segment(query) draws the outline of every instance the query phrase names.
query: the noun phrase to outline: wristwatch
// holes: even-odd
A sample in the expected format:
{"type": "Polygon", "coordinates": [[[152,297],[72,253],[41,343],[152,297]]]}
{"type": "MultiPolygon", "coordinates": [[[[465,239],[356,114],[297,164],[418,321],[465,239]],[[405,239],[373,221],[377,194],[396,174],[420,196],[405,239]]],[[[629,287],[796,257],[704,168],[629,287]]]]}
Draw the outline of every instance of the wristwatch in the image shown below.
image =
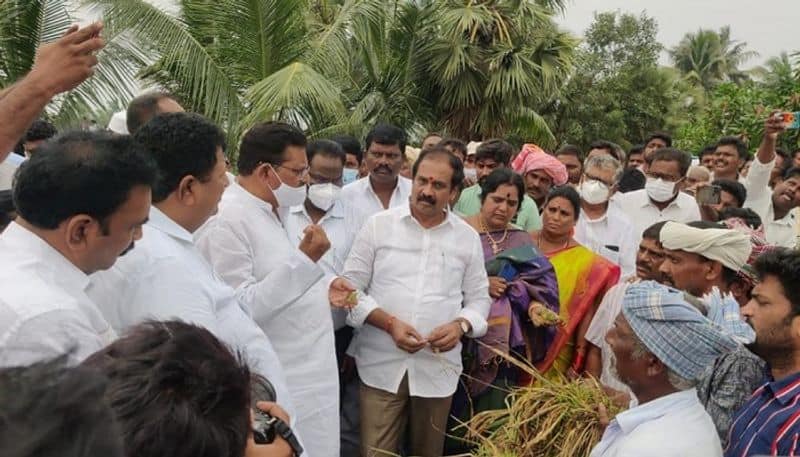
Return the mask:
{"type": "Polygon", "coordinates": [[[469,333],[471,329],[470,325],[466,319],[460,318],[462,319],[458,319],[459,325],[463,335],[465,335],[469,333]]]}
{"type": "Polygon", "coordinates": [[[289,444],[293,451],[295,456],[300,456],[304,451],[298,440],[291,429],[288,424],[281,420],[276,418],[275,426],[275,430],[279,436],[280,436],[289,444]]]}

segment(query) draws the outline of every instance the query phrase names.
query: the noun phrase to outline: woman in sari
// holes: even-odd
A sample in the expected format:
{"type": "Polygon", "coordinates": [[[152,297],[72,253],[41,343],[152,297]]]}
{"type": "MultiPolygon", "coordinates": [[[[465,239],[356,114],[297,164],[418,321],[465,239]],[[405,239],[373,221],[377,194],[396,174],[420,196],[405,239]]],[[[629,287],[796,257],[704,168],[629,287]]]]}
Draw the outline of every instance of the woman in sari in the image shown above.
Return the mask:
{"type": "Polygon", "coordinates": [[[596,309],[606,292],[620,279],[620,268],[576,242],[573,236],[580,209],[580,197],[572,187],[562,186],[551,189],[542,213],[543,226],[541,230],[531,234],[534,245],[549,259],[555,270],[559,291],[559,314],[564,324],[557,328],[555,338],[544,358],[535,365],[537,369],[548,376],[564,375],[576,378],[588,368],[589,373],[599,378],[600,367],[585,367],[588,346],[585,335],[596,309]]]}
{"type": "MultiPolygon", "coordinates": [[[[465,220],[480,234],[490,286],[488,291],[493,300],[488,318],[489,327],[487,333],[476,342],[466,338],[463,352],[465,374],[453,402],[452,415],[466,421],[474,413],[486,410],[504,408],[508,391],[524,380],[521,370],[492,351],[488,346],[532,365],[542,360],[555,336],[556,321],[548,322],[547,316],[558,319],[558,290],[552,264],[534,248],[528,233],[510,224],[524,195],[524,183],[521,176],[508,169],[498,169],[491,173],[481,185],[481,211],[465,220]]],[[[455,452],[456,448],[450,447],[448,451],[455,452]]]]}

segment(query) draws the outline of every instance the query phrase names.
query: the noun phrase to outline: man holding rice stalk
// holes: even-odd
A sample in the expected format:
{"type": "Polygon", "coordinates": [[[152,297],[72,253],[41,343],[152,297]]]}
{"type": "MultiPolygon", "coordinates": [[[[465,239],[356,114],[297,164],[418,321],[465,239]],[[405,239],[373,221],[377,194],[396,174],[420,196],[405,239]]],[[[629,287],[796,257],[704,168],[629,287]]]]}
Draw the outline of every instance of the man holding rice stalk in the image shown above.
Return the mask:
{"type": "Polygon", "coordinates": [[[658,456],[707,457],[722,456],[722,450],[713,421],[699,400],[694,386],[705,371],[719,356],[736,349],[738,342],[687,302],[683,292],[648,281],[629,286],[623,299],[622,310],[606,337],[614,358],[613,366],[619,379],[629,386],[639,401],[639,405],[617,415],[607,427],[600,442],[592,451],[591,457],[634,456],[658,456]]]}

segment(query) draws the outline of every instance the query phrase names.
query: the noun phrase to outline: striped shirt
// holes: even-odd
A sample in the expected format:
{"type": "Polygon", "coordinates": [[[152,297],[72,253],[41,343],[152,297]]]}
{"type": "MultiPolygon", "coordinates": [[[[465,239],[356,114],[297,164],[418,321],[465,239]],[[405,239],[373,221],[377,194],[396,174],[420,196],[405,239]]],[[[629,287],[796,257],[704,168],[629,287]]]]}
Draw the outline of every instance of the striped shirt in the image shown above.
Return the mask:
{"type": "Polygon", "coordinates": [[[761,455],[798,456],[800,452],[798,441],[800,437],[800,373],[796,373],[779,381],[770,382],[758,388],[737,413],[731,426],[725,457],[741,457],[761,455]]]}

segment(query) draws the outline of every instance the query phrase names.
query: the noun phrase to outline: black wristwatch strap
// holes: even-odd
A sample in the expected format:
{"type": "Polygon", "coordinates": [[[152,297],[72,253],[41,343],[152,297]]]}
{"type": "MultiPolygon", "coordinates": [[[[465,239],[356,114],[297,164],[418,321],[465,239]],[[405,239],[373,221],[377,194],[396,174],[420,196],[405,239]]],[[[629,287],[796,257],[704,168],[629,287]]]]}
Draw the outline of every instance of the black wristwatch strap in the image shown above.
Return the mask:
{"type": "Polygon", "coordinates": [[[299,456],[303,453],[303,449],[299,442],[297,438],[289,426],[285,422],[281,420],[276,418],[276,422],[274,424],[275,429],[278,435],[285,440],[289,444],[293,451],[295,456],[299,456]]]}

